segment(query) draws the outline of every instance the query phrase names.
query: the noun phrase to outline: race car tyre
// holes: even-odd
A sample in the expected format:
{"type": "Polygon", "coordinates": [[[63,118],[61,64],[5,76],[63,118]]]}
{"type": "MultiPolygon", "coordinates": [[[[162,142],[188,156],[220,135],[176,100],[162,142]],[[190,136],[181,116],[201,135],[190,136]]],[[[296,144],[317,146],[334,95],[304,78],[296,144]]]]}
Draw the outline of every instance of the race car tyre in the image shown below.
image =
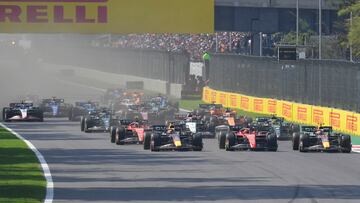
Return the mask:
{"type": "Polygon", "coordinates": [[[349,135],[341,135],[340,140],[341,152],[346,153],[350,153],[352,151],[351,138],[349,135]]]}
{"type": "Polygon", "coordinates": [[[153,151],[160,151],[159,148],[161,145],[161,136],[158,134],[152,134],[151,139],[150,150],[153,151]]]}
{"type": "Polygon", "coordinates": [[[226,134],[226,132],[222,131],[221,130],[218,136],[218,139],[219,149],[225,149],[226,134]]]}
{"type": "Polygon", "coordinates": [[[203,147],[202,137],[201,134],[195,133],[194,135],[193,133],[193,138],[192,145],[194,146],[193,151],[202,151],[203,147]]]}
{"type": "Polygon", "coordinates": [[[267,143],[268,151],[275,151],[273,152],[277,151],[278,147],[277,140],[277,136],[274,134],[268,134],[267,137],[267,143]]]}
{"type": "Polygon", "coordinates": [[[292,124],[291,127],[291,131],[294,133],[300,133],[300,126],[297,124],[292,124]]]}
{"type": "Polygon", "coordinates": [[[39,114],[39,122],[44,122],[44,113],[41,111],[39,114]]]}
{"type": "Polygon", "coordinates": [[[149,132],[145,132],[144,137],[144,144],[143,142],[144,146],[144,150],[148,150],[150,149],[151,139],[151,133],[149,132]]]}
{"type": "Polygon", "coordinates": [[[293,133],[292,140],[292,146],[293,150],[299,150],[299,148],[300,134],[298,132],[294,132],[296,133],[293,133]]]}
{"type": "Polygon", "coordinates": [[[309,151],[307,149],[309,146],[309,135],[305,134],[302,134],[301,136],[300,134],[299,150],[301,152],[305,152],[309,151]]]}
{"type": "Polygon", "coordinates": [[[3,108],[2,113],[2,120],[6,122],[7,120],[7,108],[3,108]]]}
{"type": "Polygon", "coordinates": [[[119,127],[121,128],[117,128],[116,130],[115,143],[118,145],[122,145],[125,144],[121,141],[125,139],[126,135],[126,129],[123,127],[119,127]]]}
{"type": "Polygon", "coordinates": [[[228,133],[227,133],[226,137],[225,146],[225,150],[228,151],[233,151],[233,148],[232,148],[235,144],[235,140],[236,138],[234,134],[235,133],[230,132],[228,133]]]}
{"type": "Polygon", "coordinates": [[[205,114],[203,114],[202,119],[205,123],[206,122],[208,121],[210,116],[205,114]]]}
{"type": "Polygon", "coordinates": [[[245,123],[249,124],[253,122],[253,119],[250,117],[246,117],[245,119],[245,123]]]}
{"type": "Polygon", "coordinates": [[[218,122],[217,118],[213,117],[210,117],[208,124],[208,129],[210,132],[214,132],[215,130],[215,128],[218,122]]]}
{"type": "Polygon", "coordinates": [[[81,117],[80,125],[81,127],[81,132],[83,132],[85,128],[85,118],[83,117],[81,117]]]}
{"type": "Polygon", "coordinates": [[[116,127],[111,126],[110,131],[110,139],[111,143],[115,143],[116,131],[116,127]]]}
{"type": "Polygon", "coordinates": [[[68,117],[69,121],[73,121],[73,108],[70,108],[68,117]]]}
{"type": "Polygon", "coordinates": [[[91,131],[89,129],[88,122],[89,122],[87,118],[85,118],[84,121],[84,132],[86,133],[90,133],[91,131]]]}

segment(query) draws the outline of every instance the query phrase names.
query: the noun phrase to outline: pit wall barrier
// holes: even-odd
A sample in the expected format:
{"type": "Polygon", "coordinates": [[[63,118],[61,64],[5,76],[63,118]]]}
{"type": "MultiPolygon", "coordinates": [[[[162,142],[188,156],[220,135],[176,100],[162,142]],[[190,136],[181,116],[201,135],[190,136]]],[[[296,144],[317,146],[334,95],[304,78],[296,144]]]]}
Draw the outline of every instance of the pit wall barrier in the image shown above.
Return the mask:
{"type": "Polygon", "coordinates": [[[360,114],[335,108],[323,107],[298,103],[275,99],[254,97],[235,93],[214,90],[208,87],[205,87],[203,93],[203,101],[207,103],[214,103],[221,104],[226,107],[244,110],[245,111],[269,115],[275,115],[280,117],[284,117],[287,121],[310,125],[320,125],[333,126],[333,129],[345,133],[356,135],[360,135],[360,114]]]}

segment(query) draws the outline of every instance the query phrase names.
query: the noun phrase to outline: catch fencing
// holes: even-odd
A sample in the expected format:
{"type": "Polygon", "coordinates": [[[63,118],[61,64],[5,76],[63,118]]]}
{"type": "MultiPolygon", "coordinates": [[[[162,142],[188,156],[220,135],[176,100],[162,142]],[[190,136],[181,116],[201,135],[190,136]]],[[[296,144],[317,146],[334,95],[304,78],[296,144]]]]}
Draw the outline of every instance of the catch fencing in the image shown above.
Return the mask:
{"type": "Polygon", "coordinates": [[[136,76],[152,79],[155,79],[177,84],[184,84],[189,73],[190,69],[190,56],[186,53],[178,53],[163,51],[136,49],[108,48],[84,46],[85,47],[77,46],[57,46],[52,49],[41,47],[37,47],[37,50],[39,57],[50,63],[54,63],[64,65],[78,66],[112,73],[136,76]]]}
{"type": "Polygon", "coordinates": [[[360,112],[360,64],[338,61],[301,60],[297,61],[279,61],[273,58],[215,54],[210,63],[210,87],[217,90],[239,93],[251,96],[266,98],[272,98],[306,104],[336,108],[353,111],[360,112]]]}

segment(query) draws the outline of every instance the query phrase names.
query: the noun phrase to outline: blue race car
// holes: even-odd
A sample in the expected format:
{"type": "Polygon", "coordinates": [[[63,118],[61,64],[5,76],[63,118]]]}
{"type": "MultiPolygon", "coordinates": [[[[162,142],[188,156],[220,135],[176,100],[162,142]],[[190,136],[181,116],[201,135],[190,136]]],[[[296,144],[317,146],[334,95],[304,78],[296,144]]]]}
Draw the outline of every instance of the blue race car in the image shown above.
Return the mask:
{"type": "Polygon", "coordinates": [[[72,106],[69,112],[69,121],[80,121],[81,117],[83,117],[87,115],[92,112],[96,111],[99,105],[97,102],[93,102],[90,101],[86,102],[76,102],[75,105],[76,106],[72,106]]]}
{"type": "Polygon", "coordinates": [[[61,117],[65,117],[67,118],[72,107],[72,105],[70,104],[66,104],[64,101],[64,99],[58,99],[54,97],[55,98],[47,99],[43,99],[41,104],[40,105],[40,109],[44,112],[44,116],[47,117],[55,117],[59,118],[61,117]]]}

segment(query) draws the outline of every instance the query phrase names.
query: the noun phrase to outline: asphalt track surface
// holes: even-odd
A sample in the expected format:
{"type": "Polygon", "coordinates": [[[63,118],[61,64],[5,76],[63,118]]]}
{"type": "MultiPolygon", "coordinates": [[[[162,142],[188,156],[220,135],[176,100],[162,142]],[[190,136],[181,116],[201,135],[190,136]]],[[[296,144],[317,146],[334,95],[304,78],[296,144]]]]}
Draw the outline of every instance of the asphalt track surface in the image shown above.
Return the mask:
{"type": "MultiPolygon", "coordinates": [[[[7,123],[8,126],[33,143],[43,155],[49,165],[54,181],[54,202],[295,202],[360,202],[360,154],[354,153],[349,154],[333,153],[303,153],[291,151],[290,142],[280,142],[279,152],[225,152],[218,149],[216,140],[204,140],[205,147],[203,152],[156,152],[144,151],[140,145],[118,146],[110,143],[108,133],[88,134],[80,132],[79,122],[69,122],[65,119],[48,119],[43,123],[7,123]]],[[[20,94],[30,93],[42,95],[57,95],[74,100],[86,98],[95,98],[99,93],[92,89],[68,83],[49,75],[43,75],[39,78],[29,77],[33,74],[39,75],[35,69],[29,69],[27,73],[19,65],[7,64],[7,76],[0,74],[1,104],[5,103],[20,94]],[[10,81],[14,81],[13,77],[22,82],[14,86],[6,85],[10,81]],[[12,87],[15,91],[7,91],[12,87]],[[21,70],[23,74],[17,74],[21,70]]]]}

